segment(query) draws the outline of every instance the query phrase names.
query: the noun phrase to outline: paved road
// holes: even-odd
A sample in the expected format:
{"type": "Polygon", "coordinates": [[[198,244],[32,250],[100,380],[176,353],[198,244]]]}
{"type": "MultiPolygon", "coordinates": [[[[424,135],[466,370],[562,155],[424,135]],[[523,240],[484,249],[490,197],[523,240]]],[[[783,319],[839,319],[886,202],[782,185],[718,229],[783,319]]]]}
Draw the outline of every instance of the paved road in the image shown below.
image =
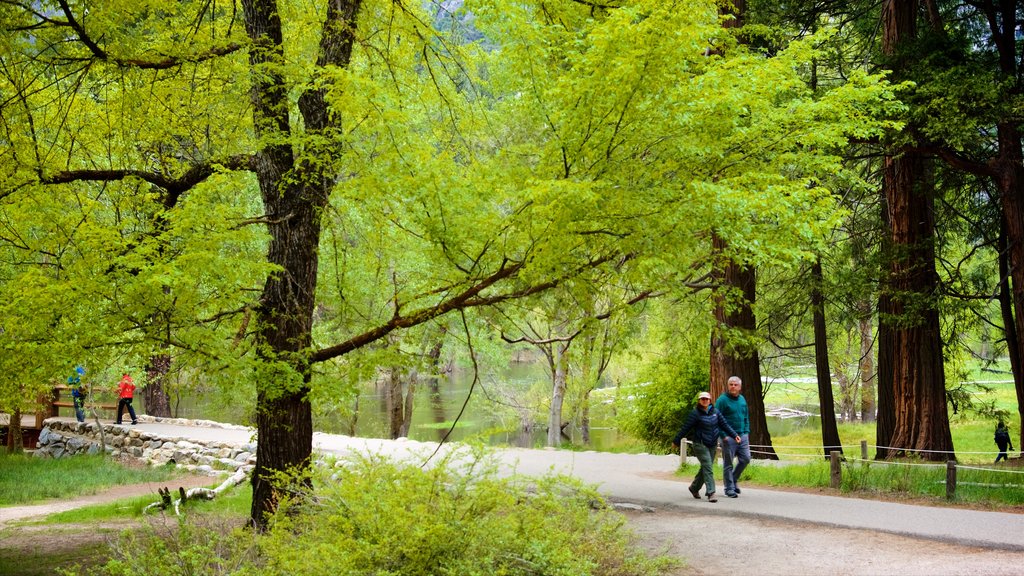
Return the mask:
{"type": "MultiPolygon", "coordinates": [[[[1018,514],[911,505],[868,500],[744,487],[740,499],[721,498],[714,504],[693,499],[685,488],[689,479],[673,476],[680,457],[669,455],[628,454],[511,448],[496,451],[505,472],[534,476],[552,472],[567,474],[598,486],[599,491],[615,502],[642,504],[660,509],[677,509],[707,514],[772,519],[878,531],[965,545],[999,549],[1024,551],[1024,514],[1018,514]]],[[[371,439],[315,433],[314,448],[325,453],[344,455],[355,451],[385,454],[422,461],[434,451],[438,444],[412,441],[371,439]]],[[[143,422],[138,429],[163,436],[197,440],[214,440],[242,444],[252,441],[254,431],[240,428],[202,427],[143,422]]]]}

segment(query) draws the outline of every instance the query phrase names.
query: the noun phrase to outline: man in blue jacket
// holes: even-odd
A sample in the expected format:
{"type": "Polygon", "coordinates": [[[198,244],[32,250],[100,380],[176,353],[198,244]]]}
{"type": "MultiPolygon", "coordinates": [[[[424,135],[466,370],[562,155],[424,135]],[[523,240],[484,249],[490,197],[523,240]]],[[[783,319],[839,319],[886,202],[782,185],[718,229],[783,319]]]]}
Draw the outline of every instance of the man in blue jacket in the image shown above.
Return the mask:
{"type": "Polygon", "coordinates": [[[688,489],[694,498],[700,499],[699,491],[704,485],[708,502],[716,502],[713,469],[714,456],[720,432],[731,434],[738,443],[741,439],[729,424],[711,403],[711,395],[707,392],[701,392],[698,396],[698,405],[692,411],[673,441],[673,447],[677,450],[683,437],[693,434],[693,451],[700,464],[700,469],[688,489]]]}
{"type": "Polygon", "coordinates": [[[720,395],[715,404],[716,409],[729,423],[739,436],[739,440],[722,434],[721,443],[722,450],[723,476],[726,497],[735,498],[741,493],[738,483],[739,478],[751,459],[749,440],[750,425],[747,402],[741,394],[742,382],[738,376],[732,376],[728,379],[726,391],[720,395]]]}

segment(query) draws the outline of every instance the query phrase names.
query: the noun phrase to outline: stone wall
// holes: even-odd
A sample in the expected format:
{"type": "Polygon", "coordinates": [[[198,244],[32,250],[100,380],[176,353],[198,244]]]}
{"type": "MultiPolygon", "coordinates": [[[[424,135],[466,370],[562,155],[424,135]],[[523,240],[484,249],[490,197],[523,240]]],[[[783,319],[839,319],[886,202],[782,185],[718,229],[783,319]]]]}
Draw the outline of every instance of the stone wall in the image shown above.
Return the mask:
{"type": "MultiPolygon", "coordinates": [[[[256,447],[254,443],[239,445],[232,443],[217,441],[200,442],[163,436],[135,427],[111,424],[83,423],[58,419],[47,419],[44,424],[34,456],[57,458],[81,454],[98,454],[102,450],[116,458],[131,458],[150,465],[164,465],[170,463],[198,473],[213,475],[245,469],[248,473],[255,464],[255,453],[256,447]]],[[[156,421],[180,424],[206,425],[211,423],[178,419],[163,419],[140,416],[140,420],[156,421]]]]}

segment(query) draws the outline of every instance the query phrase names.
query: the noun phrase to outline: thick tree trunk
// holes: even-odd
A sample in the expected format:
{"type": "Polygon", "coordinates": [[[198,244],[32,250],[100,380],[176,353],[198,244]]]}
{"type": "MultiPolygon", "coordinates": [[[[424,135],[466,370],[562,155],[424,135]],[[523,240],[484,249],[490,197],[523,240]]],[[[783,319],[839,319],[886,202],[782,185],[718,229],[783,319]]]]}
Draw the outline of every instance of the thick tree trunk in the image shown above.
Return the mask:
{"type": "Polygon", "coordinates": [[[899,454],[917,455],[930,460],[944,461],[954,458],[946,404],[944,368],[937,302],[938,277],[935,269],[933,196],[926,181],[924,160],[915,151],[905,150],[900,157],[886,157],[885,182],[892,240],[895,253],[891,266],[890,285],[895,325],[892,329],[893,345],[893,393],[895,413],[895,425],[890,443],[899,454]]]}
{"type": "MultiPolygon", "coordinates": [[[[883,188],[886,195],[892,252],[888,287],[893,321],[890,327],[892,340],[892,389],[895,420],[889,445],[893,447],[888,457],[908,454],[939,461],[953,459],[953,449],[946,406],[945,381],[937,299],[938,277],[935,270],[935,250],[934,195],[923,156],[907,145],[896,155],[885,157],[883,188]]],[[[900,76],[909,57],[908,49],[917,39],[918,3],[914,0],[886,0],[883,5],[883,52],[891,58],[896,77],[900,76]]]]}
{"type": "MultiPolygon", "coordinates": [[[[714,275],[717,281],[714,313],[716,325],[712,332],[710,348],[710,391],[713,398],[717,398],[725,389],[728,378],[734,375],[740,377],[743,383],[743,395],[747,401],[751,428],[750,441],[752,448],[752,457],[763,459],[778,459],[772,445],[765,412],[764,397],[757,347],[743,347],[734,340],[728,341],[729,332],[737,331],[752,335],[756,330],[756,321],[753,311],[756,293],[756,277],[753,269],[728,261],[715,265],[714,275]]],[[[726,242],[716,234],[713,238],[713,252],[716,256],[716,261],[722,259],[726,242]]]]}
{"type": "Polygon", "coordinates": [[[146,385],[143,389],[143,396],[146,413],[157,417],[171,417],[170,398],[166,391],[166,381],[170,370],[171,358],[169,354],[157,354],[151,356],[146,367],[146,385]]]}
{"type": "Polygon", "coordinates": [[[892,327],[892,308],[891,299],[884,293],[879,296],[879,312],[877,376],[876,380],[877,386],[876,459],[887,459],[895,426],[895,405],[893,387],[894,359],[894,331],[892,327]]]}
{"type": "Polygon", "coordinates": [[[20,454],[24,452],[24,443],[23,432],[21,424],[22,416],[22,412],[20,408],[15,408],[10,416],[9,427],[8,425],[7,452],[10,454],[20,454]]]}
{"type": "Polygon", "coordinates": [[[303,357],[310,344],[313,312],[313,296],[316,284],[317,252],[320,228],[320,208],[304,202],[279,201],[275,186],[264,190],[264,200],[274,221],[279,223],[271,225],[271,241],[268,260],[282,268],[283,272],[268,279],[257,312],[261,350],[266,366],[257,377],[257,460],[252,480],[253,484],[252,522],[261,529],[265,524],[267,514],[277,509],[280,488],[273,480],[276,473],[301,471],[309,466],[312,449],[312,413],[309,398],[310,370],[303,357]],[[292,214],[292,218],[283,218],[283,214],[292,214]]]}
{"type": "MultiPolygon", "coordinates": [[[[895,405],[893,393],[894,348],[893,329],[894,320],[892,303],[889,293],[889,270],[885,269],[879,271],[882,278],[878,299],[877,363],[876,382],[877,393],[876,450],[875,459],[888,459],[895,424],[895,405]]],[[[883,225],[888,231],[890,227],[888,207],[884,190],[881,194],[882,210],[881,218],[883,225]]],[[[892,259],[891,238],[885,238],[883,242],[888,259],[892,259]]]]}
{"type": "Polygon", "coordinates": [[[413,415],[416,388],[417,386],[418,376],[416,371],[412,371],[409,375],[407,384],[403,406],[403,417],[402,424],[399,431],[400,437],[408,437],[411,426],[411,422],[413,415]]]}
{"type": "Polygon", "coordinates": [[[813,286],[811,294],[811,299],[815,340],[815,356],[823,448],[823,453],[827,458],[832,450],[842,453],[842,449],[835,415],[834,402],[831,379],[826,325],[825,321],[824,300],[821,289],[823,282],[823,275],[819,258],[812,266],[812,278],[813,286]]]}
{"type": "MultiPolygon", "coordinates": [[[[312,420],[309,396],[310,370],[307,357],[312,340],[312,322],[317,283],[318,254],[322,213],[335,177],[328,171],[332,142],[324,133],[339,121],[329,111],[321,85],[300,93],[296,102],[307,138],[301,144],[301,155],[293,155],[291,117],[291,84],[282,74],[284,58],[283,28],[277,3],[273,0],[242,0],[246,32],[252,43],[249,50],[252,107],[255,131],[262,143],[252,164],[261,191],[270,239],[267,261],[280,269],[267,279],[256,313],[258,349],[264,364],[255,376],[257,391],[257,461],[253,476],[252,523],[258,528],[264,528],[267,514],[277,509],[280,488],[274,484],[276,474],[303,470],[309,466],[312,449],[312,420]]],[[[315,69],[329,66],[348,67],[361,0],[333,0],[327,4],[315,69]]]]}

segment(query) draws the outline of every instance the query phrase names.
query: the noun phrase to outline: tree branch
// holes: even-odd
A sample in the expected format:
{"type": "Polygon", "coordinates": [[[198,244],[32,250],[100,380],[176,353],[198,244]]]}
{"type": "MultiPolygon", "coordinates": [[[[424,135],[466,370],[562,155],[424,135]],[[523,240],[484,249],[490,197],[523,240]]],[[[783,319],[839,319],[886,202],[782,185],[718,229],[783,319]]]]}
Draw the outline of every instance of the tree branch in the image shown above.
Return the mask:
{"type": "Polygon", "coordinates": [[[616,255],[609,255],[586,262],[563,276],[508,292],[487,296],[480,295],[484,290],[500,282],[514,277],[525,266],[521,261],[510,265],[507,261],[493,273],[454,296],[434,306],[417,311],[407,316],[396,315],[384,324],[333,346],[314,351],[308,360],[311,364],[325,361],[338,357],[376,341],[398,329],[412,327],[426,322],[452,311],[491,305],[539,293],[557,286],[568,279],[576,276],[584,270],[597,267],[614,259],[616,255]]]}
{"type": "Polygon", "coordinates": [[[78,21],[66,0],[60,0],[59,4],[67,22],[62,22],[38,16],[46,21],[56,25],[71,27],[77,35],[80,42],[87,48],[94,58],[115,64],[119,66],[146,69],[169,69],[188,62],[198,62],[233,53],[243,48],[242,44],[232,43],[218,47],[211,48],[203,52],[185,57],[175,57],[169,56],[161,60],[124,59],[113,57],[97,44],[78,21]]]}

